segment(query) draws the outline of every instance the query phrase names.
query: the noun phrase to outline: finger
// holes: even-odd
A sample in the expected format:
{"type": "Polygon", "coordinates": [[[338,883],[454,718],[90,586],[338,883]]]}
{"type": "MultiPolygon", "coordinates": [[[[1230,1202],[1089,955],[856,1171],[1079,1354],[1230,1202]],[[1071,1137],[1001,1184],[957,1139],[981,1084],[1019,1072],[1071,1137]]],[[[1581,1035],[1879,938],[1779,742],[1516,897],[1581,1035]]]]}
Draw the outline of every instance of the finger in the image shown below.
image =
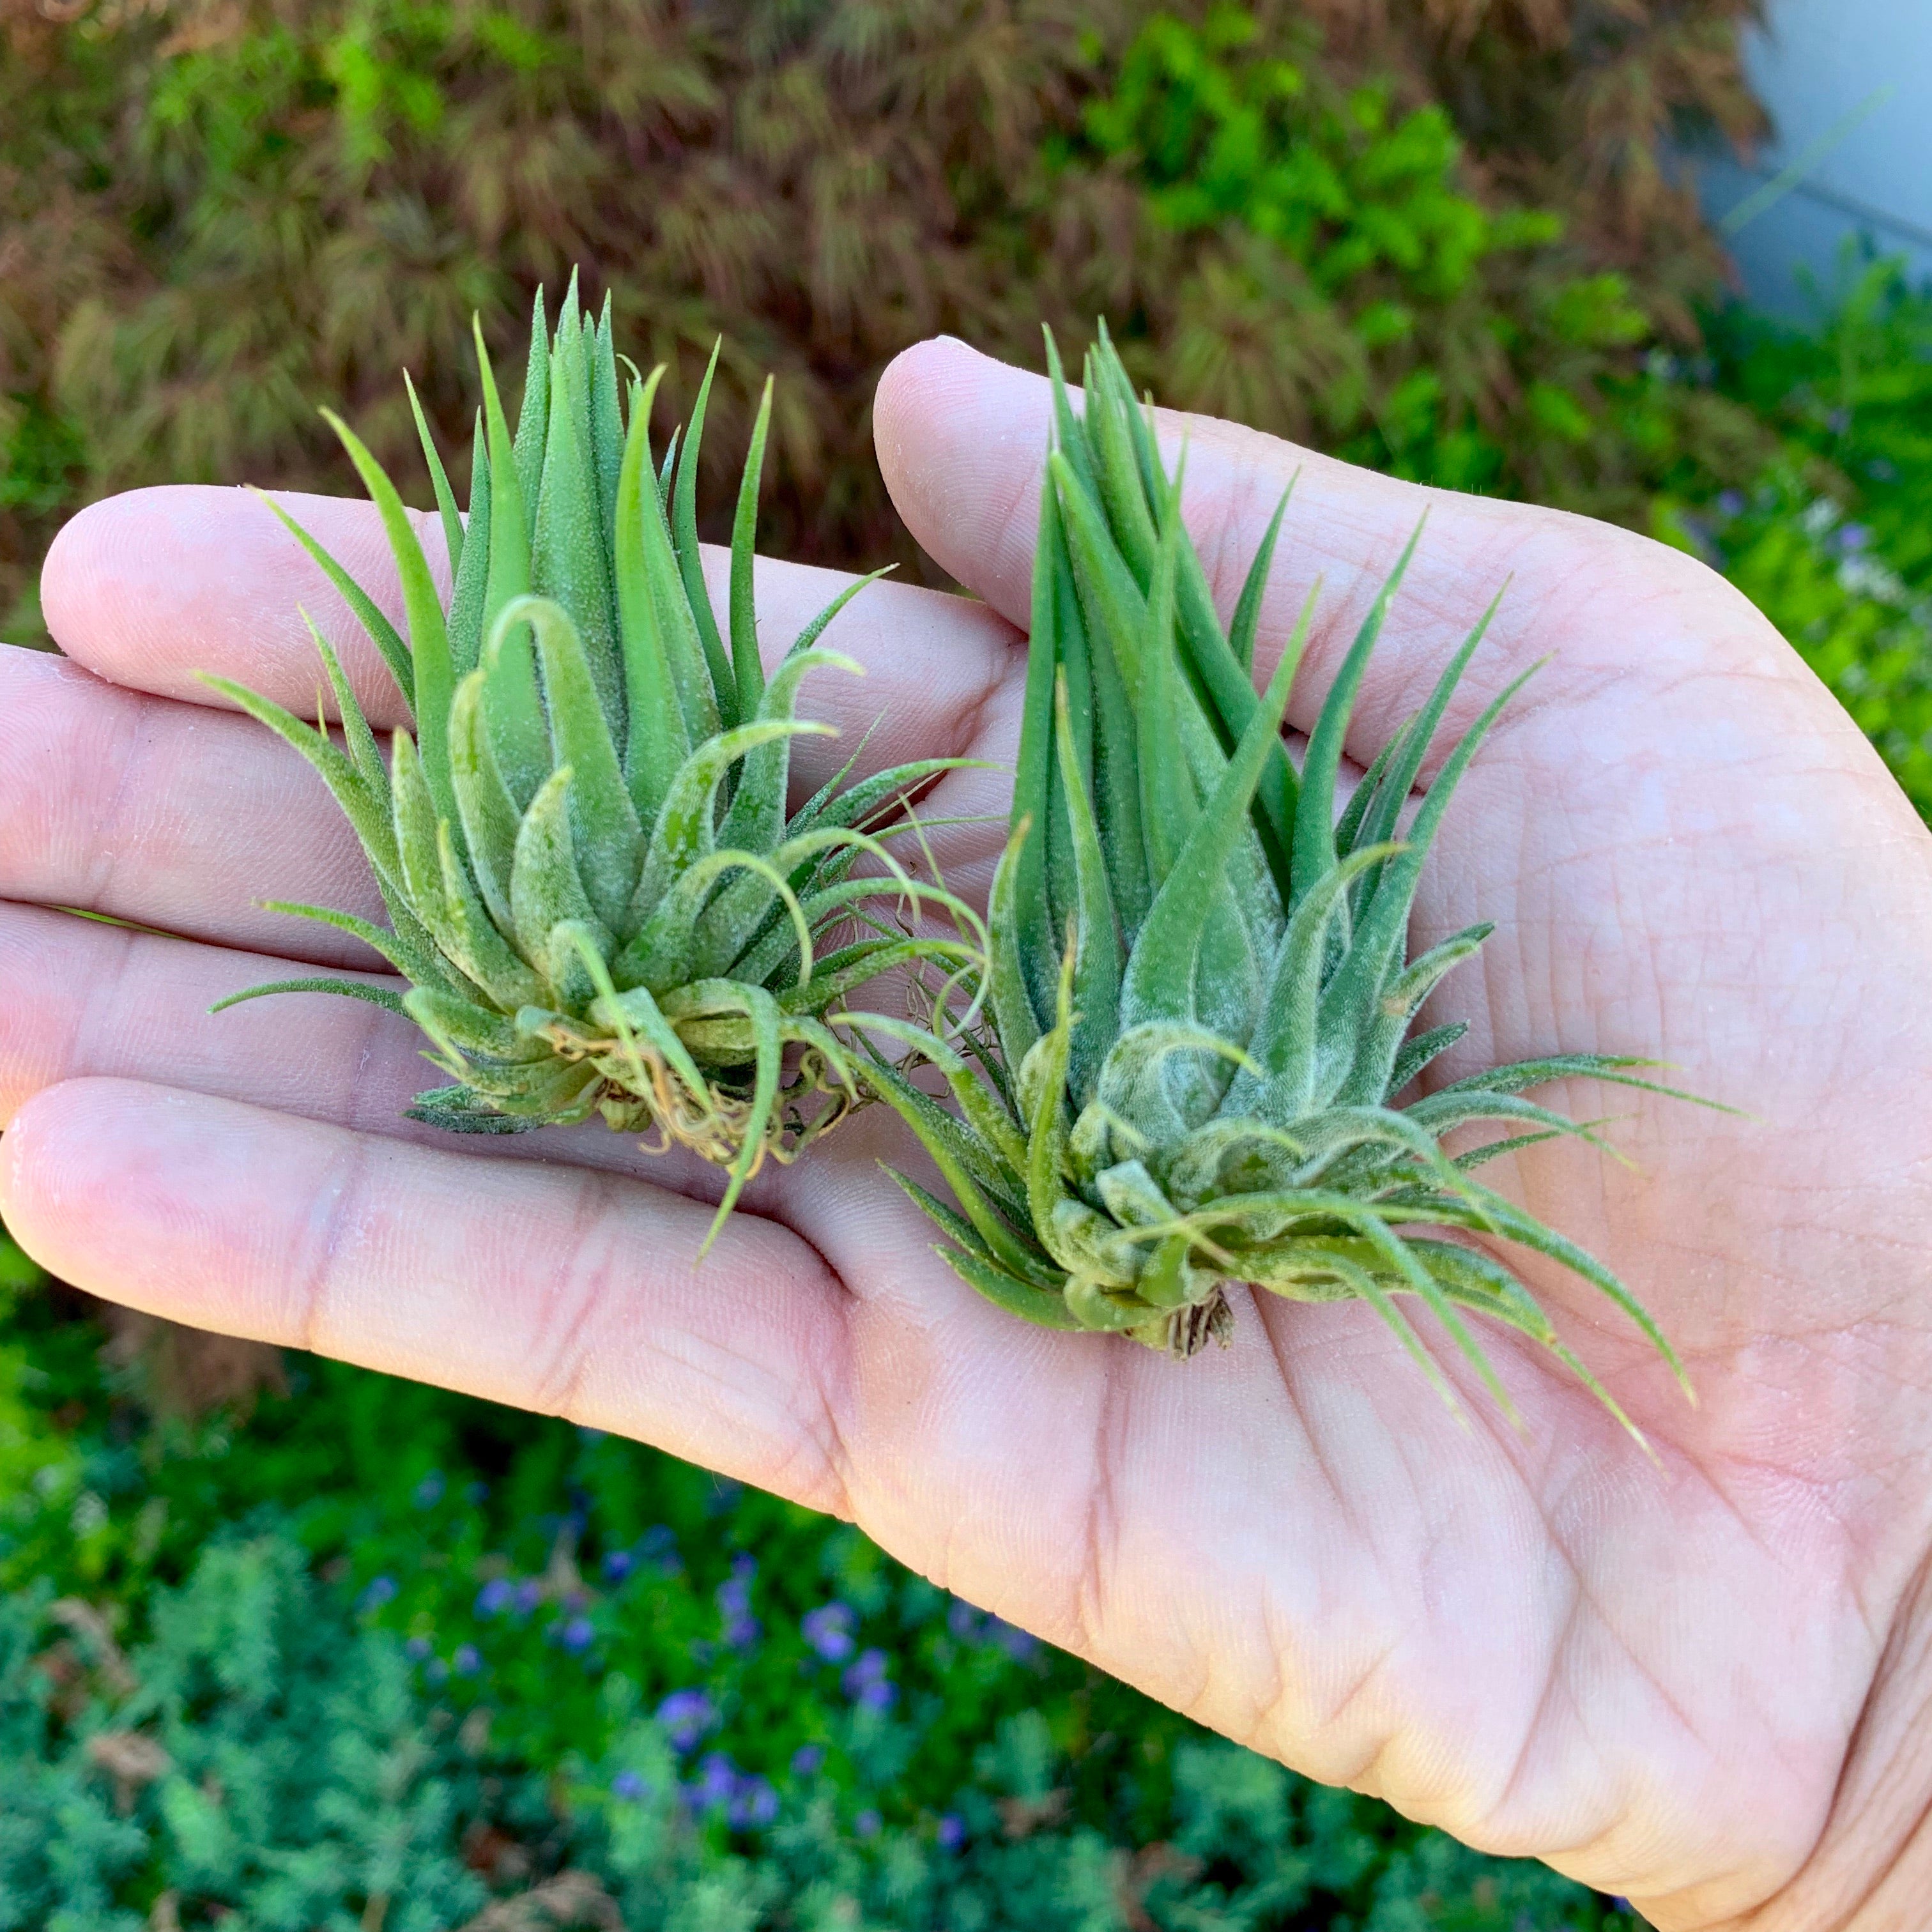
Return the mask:
{"type": "MultiPolygon", "coordinates": [[[[482,1156],[565,1161],[616,1172],[649,1174],[659,1186],[715,1202],[724,1185],[718,1171],[684,1150],[646,1154],[634,1136],[613,1133],[599,1120],[518,1136],[459,1136],[407,1118],[406,1111],[421,1091],[448,1078],[424,1056],[426,1040],[411,1020],[364,1001],[317,992],[272,995],[214,1012],[215,1003],[251,986],[311,974],[307,962],[196,944],[32,908],[0,904],[0,1128],[42,1091],[75,1079],[113,1078],[160,1084],[329,1124],[482,1156]]],[[[766,1212],[782,1197],[787,1171],[769,1166],[751,1182],[743,1197],[748,1208],[766,1212]]],[[[394,989],[401,983],[382,973],[349,972],[340,976],[394,989]]]]}
{"type": "Polygon", "coordinates": [[[840,1509],[846,1494],[837,1417],[845,1381],[845,1298],[836,1279],[807,1244],[770,1222],[734,1216],[700,1267],[710,1209],[626,1178],[509,1161],[493,1162],[486,1189],[473,1158],[152,1085],[88,1079],[50,1089],[21,1111],[0,1142],[0,1213],[20,1244],[61,1277],[108,1299],[202,1328],[304,1348],[596,1426],[644,1436],[669,1450],[824,1509],[840,1509]]]}
{"type": "Polygon", "coordinates": [[[196,938],[326,963],[377,966],[376,958],[345,934],[262,909],[263,897],[319,904],[380,920],[380,899],[356,838],[316,773],[285,745],[250,719],[124,690],[64,659],[43,652],[0,646],[0,898],[77,908],[196,938]]]}
{"type": "MultiPolygon", "coordinates": [[[[320,668],[300,612],[305,608],[340,654],[358,697],[379,728],[408,724],[407,712],[374,645],[322,574],[261,501],[249,493],[200,486],[169,486],[108,498],[79,512],[56,538],[43,574],[43,604],[50,630],[68,656],[116,684],[203,706],[219,703],[196,674],[216,670],[311,717],[320,668]]],[[[813,788],[856,750],[864,771],[908,758],[968,752],[989,702],[1016,670],[1014,632],[982,603],[887,582],[870,587],[832,623],[824,642],[862,665],[862,679],[821,672],[803,692],[801,711],[839,728],[839,741],[802,741],[794,754],[803,783],[813,788]]],[[[400,602],[395,571],[372,506],[326,497],[280,494],[277,497],[400,624],[400,602]]],[[[776,657],[851,580],[835,572],[760,559],[755,580],[760,640],[767,658],[776,657]]],[[[447,588],[443,544],[433,517],[414,513],[426,554],[447,588]]],[[[724,554],[706,555],[715,604],[723,608],[724,554]]]]}
{"type": "MultiPolygon", "coordinates": [[[[1506,584],[1504,606],[1468,678],[1463,712],[1472,713],[1519,671],[1553,650],[1556,661],[1537,682],[1534,702],[1584,702],[1614,681],[1678,690],[1691,677],[1749,675],[1808,681],[1796,658],[1747,602],[1694,560],[1624,530],[1564,513],[1436,490],[1384,477],[1232,424],[1163,410],[1157,426],[1171,464],[1186,440],[1185,515],[1225,620],[1285,489],[1295,486],[1263,608],[1257,656],[1264,668],[1276,659],[1316,578],[1323,584],[1306,676],[1297,684],[1290,718],[1307,729],[1335,662],[1425,513],[1429,524],[1365,684],[1352,750],[1378,746],[1506,584]]],[[[1046,379],[1000,363],[947,338],[904,351],[881,377],[874,412],[878,452],[890,491],[913,534],[937,560],[1016,624],[1026,622],[1040,485],[1051,421],[1046,379]]]]}
{"type": "MultiPolygon", "coordinates": [[[[385,923],[386,916],[359,844],[320,778],[295,752],[251,720],[124,689],[50,653],[0,646],[0,713],[9,724],[0,741],[0,899],[74,908],[284,959],[377,970],[380,962],[352,938],[328,926],[266,909],[264,899],[323,905],[385,923]]],[[[918,813],[948,885],[983,899],[1005,808],[1002,771],[952,774],[922,800],[918,813]]],[[[1011,742],[1017,685],[997,692],[973,732],[997,749],[1011,742]]],[[[916,838],[903,831],[893,841],[901,860],[916,867],[923,856],[916,838]]]]}

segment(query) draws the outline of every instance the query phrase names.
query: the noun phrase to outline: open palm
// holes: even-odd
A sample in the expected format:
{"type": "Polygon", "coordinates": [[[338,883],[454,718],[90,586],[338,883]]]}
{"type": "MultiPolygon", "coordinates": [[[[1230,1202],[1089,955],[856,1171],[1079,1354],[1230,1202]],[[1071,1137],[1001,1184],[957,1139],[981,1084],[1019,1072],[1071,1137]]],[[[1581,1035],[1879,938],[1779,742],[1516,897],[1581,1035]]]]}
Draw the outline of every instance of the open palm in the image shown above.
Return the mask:
{"type": "MultiPolygon", "coordinates": [[[[214,705],[193,672],[216,668],[312,713],[316,671],[297,602],[334,635],[376,722],[405,722],[373,649],[260,505],[213,490],[147,491],[96,506],[68,526],[46,569],[46,610],[72,662],[0,650],[0,1210],[37,1258],[90,1291],[197,1324],[300,1346],[642,1438],[858,1522],[904,1562],[1243,1741],[1497,1851],[1538,1855],[1679,1928],[1917,1925],[1882,1913],[1932,1780],[1911,1754],[1932,1520],[1932,842],[1850,722],[1762,618],[1691,560],[1582,520],[1395,484],[1223,424],[1193,424],[1187,514],[1216,588],[1230,602],[1287,476],[1302,466],[1257,652],[1270,664],[1313,577],[1328,586],[1290,722],[1309,722],[1339,650],[1425,503],[1432,521],[1358,707],[1356,753],[1380,746],[1505,578],[1514,581],[1460,700],[1478,707],[1526,663],[1550,657],[1465,780],[1424,881],[1417,944],[1482,918],[1499,930],[1438,1003],[1474,1024],[1444,1073],[1544,1052],[1655,1052],[1736,1116],[1625,1094],[1576,1093],[1632,1164],[1563,1144],[1520,1156],[1499,1184],[1616,1268],[1672,1335],[1702,1399],[1696,1410],[1616,1311],[1553,1273],[1529,1276],[1574,1344],[1652,1438],[1654,1464],[1546,1357],[1485,1336],[1526,1420],[1513,1433],[1444,1348],[1467,1419],[1451,1417],[1370,1310],[1236,1298],[1234,1346],[1180,1365],[1108,1337],[1032,1330],[979,1301],[932,1253],[932,1232],[877,1165],[916,1159],[883,1109],[861,1114],[794,1169],[766,1172],[700,1268],[716,1178],[590,1128],[477,1143],[412,1126],[399,1110],[430,1077],[408,1024],[359,1003],[286,998],[209,1017],[211,1001],[302,961],[370,968],[350,941],[256,908],[268,896],[377,910],[359,850],[318,781],[266,731],[214,705]],[[77,920],[79,906],[179,938],[77,920]]],[[[983,602],[880,586],[840,618],[831,641],[873,674],[807,689],[872,766],[939,752],[1012,758],[1046,385],[941,342],[894,364],[877,408],[880,459],[914,532],[983,602]]],[[[986,820],[944,834],[948,882],[984,894],[1004,814],[1000,772],[949,778],[933,812],[986,820]]],[[[308,521],[371,586],[388,580],[374,514],[310,499],[308,521]]],[[[760,624],[776,649],[825,595],[822,572],[761,566],[760,624]]]]}

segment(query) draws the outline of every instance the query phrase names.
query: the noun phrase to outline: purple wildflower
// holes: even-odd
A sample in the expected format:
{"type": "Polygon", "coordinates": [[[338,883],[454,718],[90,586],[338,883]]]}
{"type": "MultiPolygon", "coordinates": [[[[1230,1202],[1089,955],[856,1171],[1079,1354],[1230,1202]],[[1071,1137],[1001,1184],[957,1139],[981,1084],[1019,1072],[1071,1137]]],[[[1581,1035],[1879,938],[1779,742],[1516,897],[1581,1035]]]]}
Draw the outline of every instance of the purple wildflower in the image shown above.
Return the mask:
{"type": "Polygon", "coordinates": [[[607,1552],[602,1561],[602,1574],[608,1582],[620,1582],[630,1574],[635,1566],[635,1558],[630,1552],[620,1550],[607,1552]]]}
{"type": "Polygon", "coordinates": [[[779,1808],[777,1792],[767,1780],[758,1775],[742,1778],[729,1803],[728,1816],[731,1824],[740,1828],[754,1828],[770,1825],[776,1818],[779,1808]]]}
{"type": "Polygon", "coordinates": [[[1862,552],[1870,545],[1872,534],[1867,526],[1855,523],[1849,523],[1841,526],[1836,533],[1836,542],[1841,552],[1854,554],[1862,552]]]}
{"type": "Polygon", "coordinates": [[[493,1577],[484,1582],[477,1594],[473,1606],[475,1613],[482,1618],[494,1617],[511,1605],[515,1594],[513,1586],[505,1578],[493,1577]]]}
{"type": "Polygon", "coordinates": [[[981,1634],[982,1613],[976,1606],[956,1596],[952,1598],[948,1609],[946,1619],[948,1630],[955,1638],[962,1642],[976,1640],[981,1634]]]}
{"type": "Polygon", "coordinates": [[[1733,519],[1743,514],[1747,506],[1747,500],[1742,491],[1733,488],[1722,491],[1716,500],[1716,506],[1722,515],[1728,519],[1733,519]]]}
{"type": "Polygon", "coordinates": [[[856,1646],[853,1633],[857,1620],[850,1606],[836,1600],[808,1612],[801,1622],[801,1634],[811,1648],[825,1662],[842,1664],[853,1655],[856,1646]]]}
{"type": "Polygon", "coordinates": [[[794,1754],[790,1765],[793,1774],[801,1780],[814,1777],[823,1766],[826,1755],[825,1748],[821,1744],[814,1743],[801,1746],[794,1754]]]}
{"type": "Polygon", "coordinates": [[[419,1635],[410,1637],[404,1645],[405,1654],[413,1660],[420,1662],[430,1655],[434,1646],[428,1637],[419,1635]]]}
{"type": "Polygon", "coordinates": [[[701,1690],[685,1690],[671,1693],[657,1708],[656,1720],[674,1748],[680,1752],[689,1750],[717,1721],[717,1712],[709,1696],[701,1690]]]}
{"type": "Polygon", "coordinates": [[[878,1712],[890,1708],[896,1695],[896,1688],[889,1679],[889,1661],[884,1651],[872,1648],[862,1652],[844,1672],[842,1681],[845,1695],[862,1708],[878,1712]]]}
{"type": "Polygon", "coordinates": [[[962,1848],[966,1840],[967,1832],[964,1820],[956,1813],[946,1813],[938,1821],[937,1838],[939,1849],[944,1852],[955,1853],[962,1848]]]}
{"type": "Polygon", "coordinates": [[[696,1778],[686,1787],[693,1804],[700,1809],[721,1804],[728,1804],[737,1793],[740,1785],[740,1774],[728,1755],[721,1751],[708,1752],[700,1761],[696,1778]]]}
{"type": "Polygon", "coordinates": [[[458,1646],[451,1658],[451,1666],[455,1674],[463,1676],[474,1676],[482,1668],[482,1658],[480,1652],[474,1644],[466,1642],[458,1646]]]}
{"type": "Polygon", "coordinates": [[[756,1644],[763,1628],[758,1619],[748,1615],[732,1616],[725,1623],[722,1634],[724,1643],[730,1648],[740,1651],[748,1650],[756,1644]]]}
{"type": "Polygon", "coordinates": [[[636,1545],[638,1555],[646,1561],[658,1562],[675,1557],[676,1552],[676,1540],[674,1534],[668,1526],[660,1524],[646,1529],[636,1545]]]}
{"type": "Polygon", "coordinates": [[[554,1627],[558,1640],[566,1649],[574,1654],[580,1654],[590,1646],[596,1636],[595,1627],[589,1618],[580,1613],[570,1617],[554,1627]]]}
{"type": "Polygon", "coordinates": [[[446,1490],[445,1478],[440,1472],[432,1471],[423,1478],[414,1491],[414,1502],[418,1508],[430,1508],[442,1500],[446,1490]]]}
{"type": "Polygon", "coordinates": [[[614,1796],[626,1800],[635,1802],[646,1799],[652,1795],[652,1786],[637,1771],[626,1768],[617,1773],[612,1780],[611,1790],[614,1796]]]}
{"type": "Polygon", "coordinates": [[[986,1634],[988,1639],[1018,1662],[1030,1661],[1040,1651],[1040,1640],[1033,1635],[994,1616],[988,1618],[986,1634]]]}
{"type": "Polygon", "coordinates": [[[358,1604],[358,1609],[365,1613],[375,1610],[394,1598],[398,1593],[398,1586],[394,1579],[386,1575],[380,1575],[372,1580],[361,1594],[358,1604]]]}
{"type": "Polygon", "coordinates": [[[877,1810],[868,1808],[858,1813],[854,1820],[854,1831],[858,1836],[868,1838],[876,1835],[880,1828],[882,1822],[880,1815],[877,1810]]]}
{"type": "Polygon", "coordinates": [[[538,1580],[525,1579],[514,1587],[512,1604],[512,1609],[518,1615],[527,1615],[534,1611],[542,1600],[542,1587],[538,1580]]]}

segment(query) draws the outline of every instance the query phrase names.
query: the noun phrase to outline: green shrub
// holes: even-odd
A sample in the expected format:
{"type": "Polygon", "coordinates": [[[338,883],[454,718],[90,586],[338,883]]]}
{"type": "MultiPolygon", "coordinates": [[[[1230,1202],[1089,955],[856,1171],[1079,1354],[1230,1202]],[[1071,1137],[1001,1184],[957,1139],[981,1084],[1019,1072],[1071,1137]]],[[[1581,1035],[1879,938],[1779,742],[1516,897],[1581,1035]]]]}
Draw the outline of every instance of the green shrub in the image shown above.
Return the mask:
{"type": "Polygon", "coordinates": [[[1780,439],[1783,453],[1752,490],[1722,492],[1692,512],[1666,500],[1657,509],[1659,532],[1703,554],[1752,598],[1803,655],[1878,749],[1923,816],[1932,820],[1932,292],[1912,288],[1898,262],[1859,264],[1852,257],[1835,300],[1820,300],[1820,318],[1809,328],[1778,322],[1737,308],[1720,316],[1712,332],[1712,380],[1750,408],[1780,439]]]}
{"type": "Polygon", "coordinates": [[[1304,38],[1298,58],[1271,53],[1250,14],[1224,4],[1196,28],[1165,14],[1148,22],[1125,52],[1113,88],[1084,110],[1085,148],[1128,171],[1143,190],[1142,224],[1126,352],[1163,400],[1251,424],[1388,472],[1449,488],[1498,492],[1636,521],[1666,484],[1744,475],[1771,446],[1749,416],[1720,395],[1664,379],[1634,352],[1658,341],[1660,322],[1634,283],[1564,240],[1565,222],[1551,211],[1475,200],[1462,140],[1441,103],[1400,109],[1386,82],[1339,86],[1304,38]]]}

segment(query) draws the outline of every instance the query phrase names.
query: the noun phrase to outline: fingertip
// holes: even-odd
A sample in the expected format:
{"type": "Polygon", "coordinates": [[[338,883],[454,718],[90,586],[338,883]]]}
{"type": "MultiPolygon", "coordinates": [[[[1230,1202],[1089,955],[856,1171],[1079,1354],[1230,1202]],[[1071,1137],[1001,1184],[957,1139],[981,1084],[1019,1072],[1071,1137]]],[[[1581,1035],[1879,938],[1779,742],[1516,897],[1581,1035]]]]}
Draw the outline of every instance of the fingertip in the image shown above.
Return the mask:
{"type": "Polygon", "coordinates": [[[941,336],[915,344],[896,358],[880,377],[874,411],[875,446],[883,475],[898,512],[918,542],[938,562],[1012,622],[1024,625],[1028,616],[1034,518],[1020,512],[1035,501],[1052,409],[1046,379],[985,355],[955,338],[941,336]]]}
{"type": "MultiPolygon", "coordinates": [[[[345,603],[256,492],[214,485],[164,485],[130,491],[86,506],[57,533],[43,572],[42,604],[50,631],[67,656],[116,684],[204,705],[213,701],[196,674],[216,670],[301,711],[311,702],[316,676],[314,646],[301,612],[305,608],[338,648],[352,683],[377,724],[400,722],[406,715],[379,655],[345,603]]],[[[370,505],[345,500],[276,492],[276,497],[394,620],[400,613],[395,571],[380,522],[370,505]]],[[[446,578],[440,543],[424,544],[433,574],[446,578]]]]}

